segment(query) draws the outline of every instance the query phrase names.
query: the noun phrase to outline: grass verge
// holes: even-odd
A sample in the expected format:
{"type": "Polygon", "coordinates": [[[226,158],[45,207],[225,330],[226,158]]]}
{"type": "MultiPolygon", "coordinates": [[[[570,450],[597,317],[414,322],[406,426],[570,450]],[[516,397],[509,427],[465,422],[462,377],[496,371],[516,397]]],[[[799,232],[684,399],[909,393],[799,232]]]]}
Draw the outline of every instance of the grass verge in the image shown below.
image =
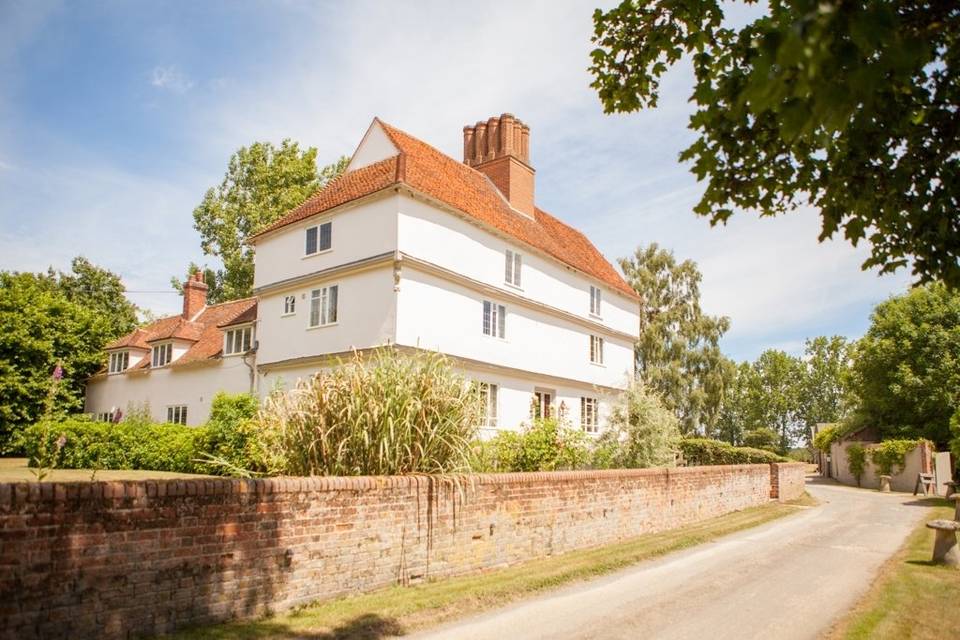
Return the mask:
{"type": "Polygon", "coordinates": [[[799,500],[784,504],[772,503],[711,519],[676,530],[642,536],[627,542],[563,554],[481,574],[440,580],[410,587],[396,587],[319,603],[269,618],[187,629],[173,636],[181,640],[237,640],[298,638],[347,640],[380,638],[390,635],[399,635],[499,606],[572,582],[605,574],[651,558],[711,541],[726,535],[774,520],[816,503],[808,494],[799,500]]]}
{"type": "Polygon", "coordinates": [[[925,527],[926,522],[936,519],[954,519],[953,503],[940,499],[931,499],[929,514],[917,526],[897,553],[884,565],[870,590],[848,616],[832,629],[827,637],[836,640],[907,640],[931,640],[951,637],[960,627],[960,571],[949,567],[933,565],[931,559],[935,532],[925,527]]]}
{"type": "MultiPolygon", "coordinates": [[[[201,475],[159,471],[141,470],[102,470],[68,469],[53,469],[42,482],[68,482],[136,480],[211,477],[201,475]]],[[[27,458],[0,458],[0,482],[38,482],[37,477],[29,467],[27,458]]]]}

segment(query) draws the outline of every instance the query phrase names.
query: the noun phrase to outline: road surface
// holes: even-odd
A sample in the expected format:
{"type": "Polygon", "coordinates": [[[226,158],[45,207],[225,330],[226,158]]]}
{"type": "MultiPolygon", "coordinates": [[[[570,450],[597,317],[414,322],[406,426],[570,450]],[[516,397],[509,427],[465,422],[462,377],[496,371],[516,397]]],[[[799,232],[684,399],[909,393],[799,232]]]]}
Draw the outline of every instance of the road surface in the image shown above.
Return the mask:
{"type": "Polygon", "coordinates": [[[822,504],[773,522],[600,578],[581,583],[413,636],[420,639],[507,640],[640,639],[722,639],[773,638],[780,640],[815,638],[855,604],[885,560],[893,554],[925,512],[909,494],[884,494],[810,480],[807,488],[822,504]]]}

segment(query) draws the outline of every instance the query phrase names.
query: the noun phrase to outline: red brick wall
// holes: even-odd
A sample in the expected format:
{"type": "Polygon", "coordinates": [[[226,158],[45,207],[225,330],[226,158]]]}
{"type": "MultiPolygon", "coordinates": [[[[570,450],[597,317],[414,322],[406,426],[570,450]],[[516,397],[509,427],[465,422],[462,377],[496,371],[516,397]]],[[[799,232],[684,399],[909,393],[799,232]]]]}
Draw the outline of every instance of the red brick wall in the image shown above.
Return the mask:
{"type": "Polygon", "coordinates": [[[770,463],[770,481],[771,489],[770,498],[785,502],[799,498],[805,490],[806,465],[802,463],[770,463]]]}
{"type": "MultiPolygon", "coordinates": [[[[456,575],[659,531],[767,502],[771,489],[771,465],[743,465],[665,469],[484,475],[463,477],[458,485],[431,477],[342,478],[0,484],[0,638],[113,637],[164,632],[188,624],[257,614],[320,599],[439,576],[456,575]]],[[[779,487],[788,486],[781,473],[779,487]]]]}

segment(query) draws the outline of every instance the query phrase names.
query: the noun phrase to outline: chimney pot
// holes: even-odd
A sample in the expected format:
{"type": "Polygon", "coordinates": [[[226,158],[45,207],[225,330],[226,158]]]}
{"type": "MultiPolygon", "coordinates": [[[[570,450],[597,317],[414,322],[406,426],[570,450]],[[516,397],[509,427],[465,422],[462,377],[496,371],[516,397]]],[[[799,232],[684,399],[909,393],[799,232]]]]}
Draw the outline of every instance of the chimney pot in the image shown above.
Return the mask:
{"type": "Polygon", "coordinates": [[[464,127],[464,163],[479,170],[488,176],[515,210],[533,218],[534,212],[534,172],[529,162],[529,127],[510,113],[506,113],[464,127]]]}

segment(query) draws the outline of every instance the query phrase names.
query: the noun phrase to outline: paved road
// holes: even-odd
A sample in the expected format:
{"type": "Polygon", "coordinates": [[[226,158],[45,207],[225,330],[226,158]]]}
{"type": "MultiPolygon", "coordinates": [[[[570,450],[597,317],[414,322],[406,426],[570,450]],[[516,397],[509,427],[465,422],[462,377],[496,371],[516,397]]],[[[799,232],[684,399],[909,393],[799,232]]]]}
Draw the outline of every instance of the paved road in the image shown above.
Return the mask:
{"type": "Polygon", "coordinates": [[[926,510],[910,504],[914,497],[902,494],[886,494],[809,481],[807,490],[821,501],[820,506],[799,510],[796,515],[597,579],[578,584],[415,636],[422,639],[493,640],[574,639],[720,639],[773,638],[780,640],[814,638],[851,607],[865,591],[878,568],[896,550],[926,510]]]}

